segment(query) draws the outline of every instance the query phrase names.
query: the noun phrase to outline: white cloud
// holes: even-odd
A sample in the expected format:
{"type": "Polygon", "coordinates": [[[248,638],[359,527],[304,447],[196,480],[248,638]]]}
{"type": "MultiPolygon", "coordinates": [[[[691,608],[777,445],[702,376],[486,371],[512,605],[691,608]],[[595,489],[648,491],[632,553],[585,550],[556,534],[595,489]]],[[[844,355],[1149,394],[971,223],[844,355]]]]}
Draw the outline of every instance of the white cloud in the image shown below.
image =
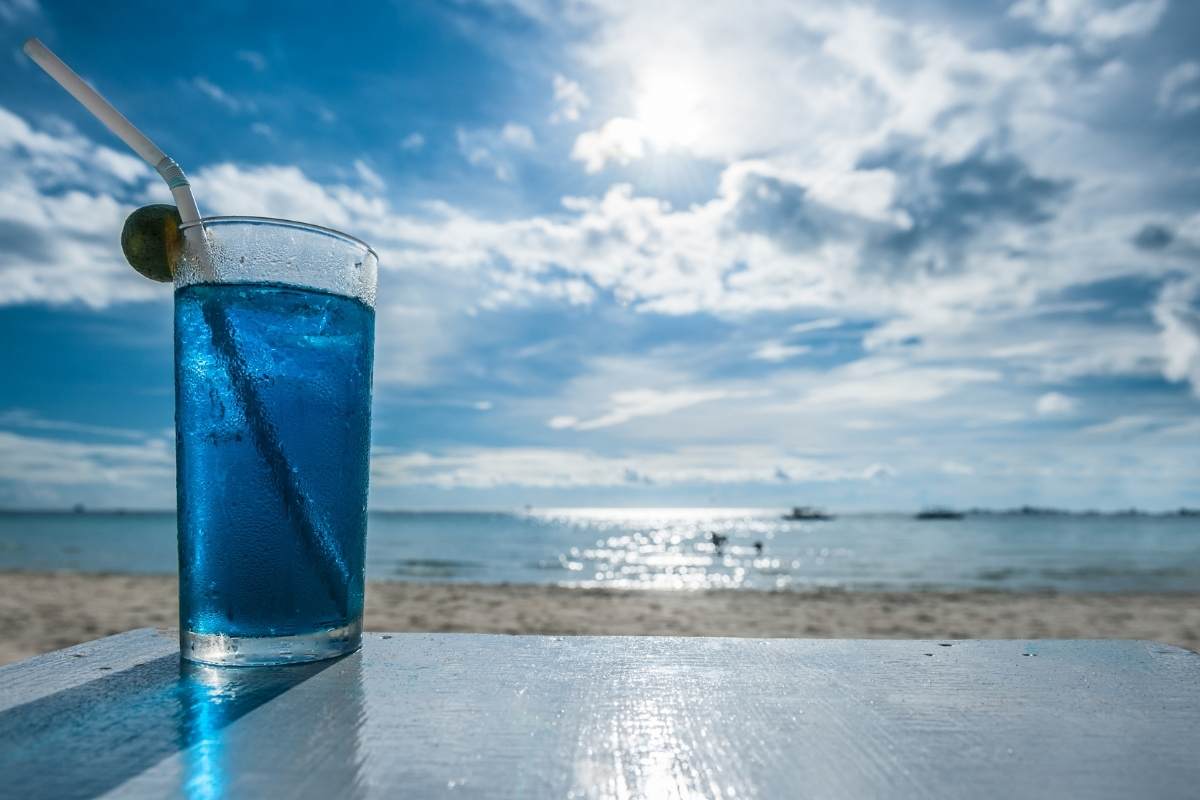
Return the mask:
{"type": "Polygon", "coordinates": [[[148,299],[162,294],[157,288],[127,268],[115,244],[129,205],[115,198],[139,191],[142,183],[150,178],[150,170],[135,160],[104,146],[95,145],[64,124],[54,133],[34,129],[22,118],[0,107],[0,173],[6,177],[0,184],[0,225],[6,238],[0,253],[0,304],[27,302],[63,303],[77,301],[98,307],[122,300],[148,299]]]}
{"type": "Polygon", "coordinates": [[[1056,392],[1050,392],[1040,396],[1036,401],[1035,408],[1037,414],[1043,416],[1067,415],[1075,410],[1077,403],[1075,398],[1056,392]]]}
{"type": "Polygon", "coordinates": [[[255,107],[253,103],[236,98],[205,77],[198,76],[192,79],[192,86],[218,104],[235,113],[239,113],[243,111],[253,111],[255,107]]]}
{"type": "Polygon", "coordinates": [[[1160,336],[1164,357],[1163,375],[1169,380],[1189,382],[1196,397],[1200,397],[1200,279],[1174,281],[1164,287],[1153,309],[1155,319],[1161,328],[1160,336]]]}
{"type": "Polygon", "coordinates": [[[1081,431],[1086,434],[1102,436],[1116,434],[1139,433],[1146,432],[1161,423],[1155,418],[1143,415],[1122,415],[1114,418],[1106,422],[1086,427],[1081,431]]]}
{"type": "Polygon", "coordinates": [[[252,50],[245,49],[236,51],[236,57],[247,64],[257,72],[262,72],[267,68],[268,62],[266,57],[260,52],[252,50]]]}
{"type": "Polygon", "coordinates": [[[380,193],[386,188],[386,184],[382,177],[364,161],[361,159],[354,160],[354,168],[356,173],[364,185],[374,193],[380,193]]]}
{"type": "Polygon", "coordinates": [[[646,151],[641,125],[633,120],[619,117],[608,120],[599,130],[584,132],[577,137],[571,153],[573,159],[584,162],[585,170],[589,173],[598,173],[610,162],[625,165],[644,156],[646,151]]]}
{"type": "Polygon", "coordinates": [[[943,398],[968,385],[982,383],[991,383],[1000,380],[1000,373],[992,370],[963,367],[945,367],[915,366],[898,360],[883,358],[867,358],[832,371],[828,377],[810,391],[803,402],[818,405],[836,405],[840,407],[895,407],[901,405],[926,403],[943,398]]]}
{"type": "Polygon", "coordinates": [[[878,481],[893,478],[898,474],[897,470],[887,464],[873,463],[864,469],[861,475],[863,480],[874,481],[878,481]]]}
{"type": "Polygon", "coordinates": [[[427,452],[379,453],[372,460],[372,486],[427,486],[445,489],[506,487],[557,488],[623,486],[634,482],[661,485],[696,484],[729,484],[775,482],[780,471],[793,481],[868,481],[893,476],[896,471],[886,464],[872,463],[860,466],[835,467],[808,459],[797,458],[775,448],[730,446],[722,447],[689,447],[667,452],[655,451],[619,456],[602,455],[590,451],[543,448],[460,448],[437,454],[427,452]]]}
{"type": "Polygon", "coordinates": [[[837,328],[844,324],[844,320],[837,318],[822,318],[795,324],[788,328],[789,332],[793,334],[801,334],[837,328]]]}
{"type": "Polygon", "coordinates": [[[611,409],[605,413],[592,419],[581,420],[573,416],[555,416],[548,421],[548,426],[555,429],[572,429],[582,431],[594,430],[623,424],[636,418],[669,414],[698,404],[736,396],[736,393],[725,390],[675,390],[665,391],[645,388],[615,392],[610,397],[611,409]]]}
{"type": "Polygon", "coordinates": [[[530,149],[534,148],[536,142],[531,129],[524,125],[509,122],[502,127],[500,132],[500,136],[503,141],[512,146],[519,149],[530,149]]]}
{"type": "Polygon", "coordinates": [[[786,361],[811,351],[810,347],[802,345],[790,345],[778,340],[768,340],[757,347],[752,355],[753,359],[777,363],[786,361]]]}
{"type": "Polygon", "coordinates": [[[124,183],[129,184],[135,183],[150,176],[151,172],[147,165],[140,158],[120,152],[104,146],[96,146],[91,153],[92,163],[96,165],[102,173],[107,173],[114,176],[124,183]]]}
{"type": "Polygon", "coordinates": [[[1018,0],[1009,10],[1010,16],[1027,19],[1038,30],[1052,35],[1077,37],[1092,47],[1128,37],[1145,36],[1157,26],[1168,5],[1167,0],[1134,0],[1130,2],[1116,2],[1101,0],[1018,0]]]}
{"type": "Polygon", "coordinates": [[[0,0],[0,20],[10,23],[17,22],[22,16],[31,16],[40,13],[40,7],[37,0],[0,0]]]}
{"type": "Polygon", "coordinates": [[[552,123],[577,121],[580,117],[582,111],[589,106],[590,100],[580,85],[560,74],[556,74],[553,79],[553,85],[554,99],[557,107],[550,117],[552,123]]]}
{"type": "Polygon", "coordinates": [[[888,423],[877,420],[869,419],[852,419],[844,422],[843,425],[846,429],[860,431],[872,431],[888,428],[888,423]]]}
{"type": "Polygon", "coordinates": [[[471,165],[491,170],[497,179],[506,182],[512,182],[516,176],[516,163],[521,154],[535,148],[536,141],[531,129],[526,126],[510,122],[498,129],[470,129],[459,128],[456,132],[459,149],[463,156],[471,165]]]}
{"type": "Polygon", "coordinates": [[[949,460],[943,462],[940,466],[940,471],[947,475],[958,476],[973,476],[977,472],[973,466],[956,461],[949,460]]]}
{"type": "Polygon", "coordinates": [[[268,139],[275,139],[275,130],[269,125],[262,122],[253,122],[250,127],[251,131],[268,139]]]}
{"type": "Polygon", "coordinates": [[[135,444],[93,444],[52,438],[28,436],[0,430],[0,479],[42,486],[73,486],[99,484],[123,488],[152,489],[173,494],[175,459],[170,441],[164,438],[150,438],[135,444]]]}
{"type": "Polygon", "coordinates": [[[1160,84],[1156,99],[1160,110],[1176,116],[1182,116],[1200,109],[1200,61],[1187,61],[1177,65],[1165,74],[1160,84]]]}
{"type": "Polygon", "coordinates": [[[385,213],[384,203],[354,192],[346,187],[324,186],[311,180],[298,168],[287,166],[267,166],[244,168],[231,164],[219,164],[198,169],[191,177],[203,213],[274,216],[317,223],[338,229],[357,228],[352,222],[357,218],[382,217],[385,213]]]}
{"type": "Polygon", "coordinates": [[[424,135],[419,132],[411,132],[400,141],[401,149],[408,151],[416,151],[420,150],[425,146],[426,142],[424,135]]]}
{"type": "Polygon", "coordinates": [[[15,408],[0,412],[0,428],[12,428],[24,430],[44,430],[86,434],[92,436],[111,438],[142,440],[146,438],[143,432],[130,429],[87,424],[66,420],[48,419],[28,409],[15,408]]]}

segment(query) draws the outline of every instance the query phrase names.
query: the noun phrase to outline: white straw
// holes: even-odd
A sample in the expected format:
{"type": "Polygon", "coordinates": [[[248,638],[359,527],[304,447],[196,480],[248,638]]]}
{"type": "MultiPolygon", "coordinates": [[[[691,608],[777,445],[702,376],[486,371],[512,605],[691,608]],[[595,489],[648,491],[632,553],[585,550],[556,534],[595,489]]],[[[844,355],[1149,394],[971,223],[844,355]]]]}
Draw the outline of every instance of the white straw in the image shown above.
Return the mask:
{"type": "Polygon", "coordinates": [[[103,97],[42,43],[36,38],[29,38],[23,48],[25,53],[112,132],[132,149],[161,175],[170,189],[184,223],[195,222],[201,217],[186,177],[181,168],[103,97]]]}

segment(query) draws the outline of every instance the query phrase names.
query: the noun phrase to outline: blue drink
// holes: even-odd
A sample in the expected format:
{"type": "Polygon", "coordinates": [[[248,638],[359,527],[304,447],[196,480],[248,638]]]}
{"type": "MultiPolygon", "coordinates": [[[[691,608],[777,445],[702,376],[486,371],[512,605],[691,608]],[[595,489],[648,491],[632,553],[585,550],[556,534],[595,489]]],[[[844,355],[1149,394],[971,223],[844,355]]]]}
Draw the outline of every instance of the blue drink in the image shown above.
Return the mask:
{"type": "Polygon", "coordinates": [[[176,394],[181,638],[185,658],[213,663],[253,664],[311,660],[349,652],[359,646],[363,603],[374,311],[366,301],[332,292],[273,282],[199,282],[178,286],[175,297],[176,394]]]}

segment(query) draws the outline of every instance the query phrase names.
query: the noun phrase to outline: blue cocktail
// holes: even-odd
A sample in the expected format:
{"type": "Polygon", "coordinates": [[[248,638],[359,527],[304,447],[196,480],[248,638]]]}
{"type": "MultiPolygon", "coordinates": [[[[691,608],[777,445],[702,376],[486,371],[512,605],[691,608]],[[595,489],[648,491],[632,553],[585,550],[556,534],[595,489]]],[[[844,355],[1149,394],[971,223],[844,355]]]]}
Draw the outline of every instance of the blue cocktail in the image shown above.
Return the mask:
{"type": "Polygon", "coordinates": [[[296,223],[244,218],[215,218],[196,223],[204,228],[176,276],[175,319],[181,645],[184,658],[218,664],[255,664],[315,660],[351,651],[359,647],[362,620],[374,317],[375,255],[364,244],[339,233],[296,223]]]}

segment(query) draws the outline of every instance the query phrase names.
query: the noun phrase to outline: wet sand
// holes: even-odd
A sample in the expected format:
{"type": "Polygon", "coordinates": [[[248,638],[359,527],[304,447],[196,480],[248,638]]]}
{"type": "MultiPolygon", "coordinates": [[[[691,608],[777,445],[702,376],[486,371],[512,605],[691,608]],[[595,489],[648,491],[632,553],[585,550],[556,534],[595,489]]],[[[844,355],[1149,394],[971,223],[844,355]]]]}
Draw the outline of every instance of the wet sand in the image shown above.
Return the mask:
{"type": "MultiPolygon", "coordinates": [[[[1063,594],[987,592],[766,592],[723,590],[702,592],[583,589],[528,585],[431,584],[371,582],[368,591],[366,626],[369,630],[482,632],[518,634],[582,634],[845,638],[1115,638],[1150,639],[1200,650],[1200,593],[1158,594],[1063,594]]],[[[174,577],[103,574],[0,572],[0,664],[138,627],[177,625],[176,581],[174,577]]]]}

